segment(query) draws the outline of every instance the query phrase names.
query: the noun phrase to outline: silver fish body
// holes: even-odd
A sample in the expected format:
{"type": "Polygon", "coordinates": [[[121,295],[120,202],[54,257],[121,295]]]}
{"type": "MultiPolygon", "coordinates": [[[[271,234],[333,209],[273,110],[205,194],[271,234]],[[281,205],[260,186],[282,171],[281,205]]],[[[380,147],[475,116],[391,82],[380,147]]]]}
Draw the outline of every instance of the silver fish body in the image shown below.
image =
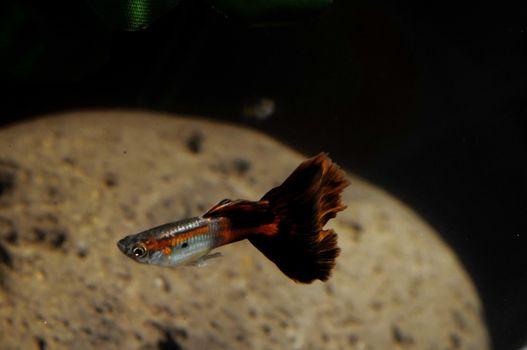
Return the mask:
{"type": "Polygon", "coordinates": [[[208,254],[213,249],[221,243],[219,219],[205,219],[201,217],[195,217],[158,226],[142,232],[124,237],[117,244],[120,250],[126,255],[138,262],[148,264],[164,266],[175,266],[195,263],[208,254]]]}

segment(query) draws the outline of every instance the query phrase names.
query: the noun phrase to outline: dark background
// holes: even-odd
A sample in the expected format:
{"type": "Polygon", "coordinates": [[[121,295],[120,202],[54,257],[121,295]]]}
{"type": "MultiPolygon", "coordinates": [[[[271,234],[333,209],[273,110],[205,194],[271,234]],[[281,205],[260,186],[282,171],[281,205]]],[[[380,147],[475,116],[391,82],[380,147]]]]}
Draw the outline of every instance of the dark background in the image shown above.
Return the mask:
{"type": "Polygon", "coordinates": [[[220,15],[202,0],[185,0],[143,32],[122,32],[106,26],[83,1],[7,1],[0,5],[0,80],[4,92],[0,95],[2,124],[24,120],[43,113],[86,108],[127,107],[196,114],[258,128],[309,155],[326,150],[345,167],[383,187],[413,207],[439,230],[445,240],[452,245],[474,280],[482,298],[495,349],[518,349],[527,342],[527,287],[526,256],[527,178],[525,129],[520,126],[527,113],[527,7],[496,2],[493,6],[472,2],[440,2],[335,0],[335,5],[324,14],[285,25],[256,27],[220,15]],[[275,114],[262,122],[241,116],[243,102],[260,97],[272,98],[276,104],[275,114]]]}

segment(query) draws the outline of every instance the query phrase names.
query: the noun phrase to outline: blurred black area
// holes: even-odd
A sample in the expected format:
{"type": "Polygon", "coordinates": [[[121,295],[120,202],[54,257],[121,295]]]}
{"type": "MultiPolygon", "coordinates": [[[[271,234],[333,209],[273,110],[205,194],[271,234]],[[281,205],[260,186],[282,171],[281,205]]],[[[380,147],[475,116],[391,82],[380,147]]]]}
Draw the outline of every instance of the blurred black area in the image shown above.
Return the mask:
{"type": "Polygon", "coordinates": [[[285,25],[255,27],[221,16],[204,1],[184,1],[143,32],[120,32],[106,26],[84,1],[57,1],[51,2],[7,0],[0,7],[0,75],[3,87],[0,107],[3,125],[43,114],[71,109],[118,107],[139,108],[200,115],[261,129],[308,154],[326,150],[345,167],[379,184],[409,204],[437,228],[448,243],[452,245],[473,278],[482,298],[495,349],[518,349],[527,342],[527,281],[526,262],[527,174],[525,129],[520,126],[527,115],[527,6],[470,2],[444,2],[336,1],[332,9],[321,15],[285,25]],[[241,115],[246,102],[261,98],[273,101],[274,115],[253,119],[241,115]]]}

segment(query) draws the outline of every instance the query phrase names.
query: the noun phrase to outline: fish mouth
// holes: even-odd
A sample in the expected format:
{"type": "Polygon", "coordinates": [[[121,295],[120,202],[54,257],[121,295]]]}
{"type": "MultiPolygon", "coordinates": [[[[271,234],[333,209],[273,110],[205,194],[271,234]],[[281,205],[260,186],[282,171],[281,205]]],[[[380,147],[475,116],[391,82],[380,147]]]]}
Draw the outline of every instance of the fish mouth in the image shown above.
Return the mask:
{"type": "Polygon", "coordinates": [[[125,254],[127,253],[127,249],[126,238],[123,238],[117,242],[117,246],[121,252],[125,254]]]}

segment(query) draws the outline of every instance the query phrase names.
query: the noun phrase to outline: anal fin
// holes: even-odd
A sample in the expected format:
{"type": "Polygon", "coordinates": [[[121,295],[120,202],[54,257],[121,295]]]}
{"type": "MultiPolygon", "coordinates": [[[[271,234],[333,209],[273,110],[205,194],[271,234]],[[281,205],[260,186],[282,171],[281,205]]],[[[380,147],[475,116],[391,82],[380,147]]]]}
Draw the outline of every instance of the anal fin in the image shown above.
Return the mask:
{"type": "Polygon", "coordinates": [[[207,265],[208,264],[208,260],[221,257],[223,255],[219,252],[215,252],[217,253],[208,254],[201,257],[196,260],[193,261],[186,264],[187,266],[191,266],[202,267],[207,265]]]}

